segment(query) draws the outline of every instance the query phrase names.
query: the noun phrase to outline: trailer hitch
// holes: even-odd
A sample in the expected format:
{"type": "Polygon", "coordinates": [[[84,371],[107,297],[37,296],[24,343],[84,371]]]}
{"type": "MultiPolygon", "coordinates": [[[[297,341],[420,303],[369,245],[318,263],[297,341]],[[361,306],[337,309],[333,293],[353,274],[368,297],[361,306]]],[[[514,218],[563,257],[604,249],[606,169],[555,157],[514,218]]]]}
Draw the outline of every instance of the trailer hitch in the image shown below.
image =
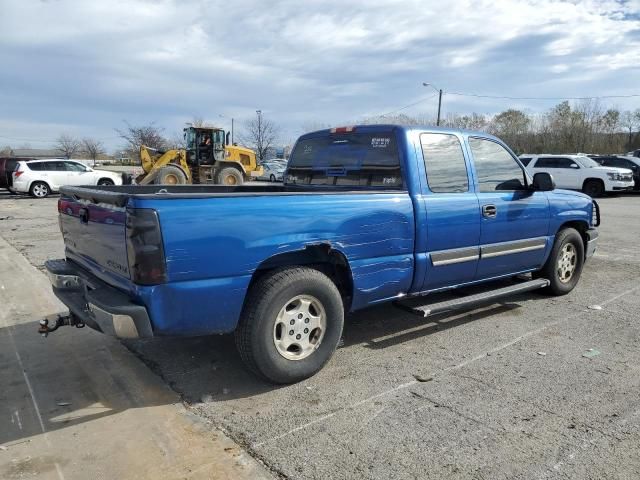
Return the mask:
{"type": "Polygon", "coordinates": [[[46,338],[48,334],[54,331],[63,326],[74,326],[77,328],[83,328],[85,324],[77,320],[77,318],[70,314],[71,315],[58,315],[53,326],[49,326],[49,320],[47,319],[40,320],[40,325],[38,331],[42,336],[46,338]]]}

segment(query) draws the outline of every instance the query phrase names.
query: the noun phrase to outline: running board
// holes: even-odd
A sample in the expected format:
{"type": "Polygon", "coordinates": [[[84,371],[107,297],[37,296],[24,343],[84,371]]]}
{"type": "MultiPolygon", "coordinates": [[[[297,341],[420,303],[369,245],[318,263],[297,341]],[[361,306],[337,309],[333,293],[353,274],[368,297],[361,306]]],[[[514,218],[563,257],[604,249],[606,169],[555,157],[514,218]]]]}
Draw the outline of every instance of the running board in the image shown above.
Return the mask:
{"type": "Polygon", "coordinates": [[[550,281],[546,279],[534,279],[505,287],[485,292],[441,302],[416,306],[409,305],[400,302],[396,302],[396,306],[423,317],[454,310],[472,307],[483,304],[491,303],[498,299],[516,294],[543,288],[549,285],[550,281]]]}

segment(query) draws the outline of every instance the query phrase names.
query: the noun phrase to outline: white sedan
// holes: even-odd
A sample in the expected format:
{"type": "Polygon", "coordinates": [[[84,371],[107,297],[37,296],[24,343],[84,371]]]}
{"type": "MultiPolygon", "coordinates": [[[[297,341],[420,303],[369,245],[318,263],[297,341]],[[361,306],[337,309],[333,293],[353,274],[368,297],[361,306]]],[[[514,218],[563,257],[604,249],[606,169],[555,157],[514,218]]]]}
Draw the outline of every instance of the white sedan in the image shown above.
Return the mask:
{"type": "Polygon", "coordinates": [[[266,161],[261,164],[264,171],[262,176],[258,177],[261,180],[267,180],[273,182],[279,181],[283,181],[283,176],[286,169],[286,163],[281,161],[266,161]]]}
{"type": "Polygon", "coordinates": [[[94,170],[82,163],[71,160],[53,159],[45,160],[19,161],[12,175],[12,184],[9,190],[20,193],[28,193],[35,198],[44,198],[53,192],[59,191],[61,186],[98,185],[102,186],[113,185],[122,185],[123,177],[121,173],[99,170],[94,170]]]}

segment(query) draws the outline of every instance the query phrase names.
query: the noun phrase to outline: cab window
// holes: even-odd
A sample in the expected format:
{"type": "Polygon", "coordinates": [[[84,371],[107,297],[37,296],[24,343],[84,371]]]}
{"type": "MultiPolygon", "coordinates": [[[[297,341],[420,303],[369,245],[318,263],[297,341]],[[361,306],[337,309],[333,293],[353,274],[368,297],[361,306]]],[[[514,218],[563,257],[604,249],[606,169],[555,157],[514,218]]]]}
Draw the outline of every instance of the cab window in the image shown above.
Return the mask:
{"type": "Polygon", "coordinates": [[[473,155],[479,190],[481,192],[508,191],[522,190],[526,189],[526,178],[523,169],[511,154],[502,146],[496,142],[491,140],[475,137],[469,137],[469,143],[473,155]]]}
{"type": "Polygon", "coordinates": [[[420,135],[421,144],[429,189],[435,193],[456,193],[467,192],[469,188],[467,170],[461,143],[455,135],[434,133],[425,133],[420,135]]]}

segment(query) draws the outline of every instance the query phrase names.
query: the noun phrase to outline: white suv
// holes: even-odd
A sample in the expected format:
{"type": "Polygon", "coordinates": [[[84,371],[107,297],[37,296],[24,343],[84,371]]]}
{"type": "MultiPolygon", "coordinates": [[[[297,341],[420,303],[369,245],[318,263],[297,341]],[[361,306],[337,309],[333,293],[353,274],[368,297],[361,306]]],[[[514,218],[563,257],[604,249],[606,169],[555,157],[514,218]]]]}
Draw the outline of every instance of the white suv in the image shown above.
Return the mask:
{"type": "Polygon", "coordinates": [[[541,155],[522,155],[518,157],[532,175],[539,172],[546,172],[552,175],[558,188],[580,190],[593,197],[601,196],[606,192],[614,192],[630,190],[634,185],[632,170],[614,167],[603,167],[589,157],[580,155],[541,155]]]}
{"type": "Polygon", "coordinates": [[[61,186],[68,185],[74,186],[87,185],[120,185],[124,182],[120,173],[92,169],[79,162],[71,160],[52,159],[45,160],[19,161],[12,175],[12,183],[10,190],[21,193],[28,193],[34,197],[41,198],[47,197],[51,193],[59,190],[61,186]]]}

